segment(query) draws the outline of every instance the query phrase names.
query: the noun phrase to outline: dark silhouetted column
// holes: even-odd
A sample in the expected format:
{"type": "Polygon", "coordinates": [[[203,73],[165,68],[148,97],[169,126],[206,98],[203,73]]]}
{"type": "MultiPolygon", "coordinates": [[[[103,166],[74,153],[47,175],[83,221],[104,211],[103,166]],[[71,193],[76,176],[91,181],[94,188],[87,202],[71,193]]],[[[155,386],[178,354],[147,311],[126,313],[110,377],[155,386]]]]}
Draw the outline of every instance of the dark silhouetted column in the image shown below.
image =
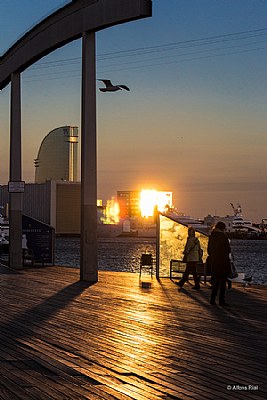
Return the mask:
{"type": "MultiPolygon", "coordinates": [[[[10,132],[10,183],[21,181],[21,100],[20,77],[20,73],[12,73],[11,80],[11,109],[10,132]]],[[[9,221],[10,225],[9,230],[9,265],[11,268],[22,269],[22,192],[9,192],[9,221]]]]}
{"type": "Polygon", "coordinates": [[[96,70],[95,47],[95,32],[84,32],[82,40],[82,126],[81,149],[81,247],[80,276],[81,280],[92,282],[97,282],[98,278],[97,241],[97,177],[96,154],[96,70]]]}

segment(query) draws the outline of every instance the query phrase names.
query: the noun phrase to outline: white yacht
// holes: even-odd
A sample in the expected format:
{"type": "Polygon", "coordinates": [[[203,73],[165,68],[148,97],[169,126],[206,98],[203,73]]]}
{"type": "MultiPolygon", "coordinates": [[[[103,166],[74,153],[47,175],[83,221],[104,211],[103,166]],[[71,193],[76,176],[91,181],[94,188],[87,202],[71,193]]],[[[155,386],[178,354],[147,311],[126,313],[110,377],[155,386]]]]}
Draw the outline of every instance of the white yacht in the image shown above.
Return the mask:
{"type": "Polygon", "coordinates": [[[236,208],[232,203],[230,203],[234,212],[234,215],[232,221],[232,230],[235,231],[243,232],[254,231],[258,230],[257,228],[253,227],[253,226],[252,222],[243,218],[241,205],[239,203],[236,208]]]}
{"type": "Polygon", "coordinates": [[[210,227],[211,226],[206,225],[203,220],[197,219],[188,215],[172,213],[171,212],[168,216],[174,220],[184,225],[193,227],[195,229],[198,231],[207,235],[209,235],[211,230],[210,227]]]}

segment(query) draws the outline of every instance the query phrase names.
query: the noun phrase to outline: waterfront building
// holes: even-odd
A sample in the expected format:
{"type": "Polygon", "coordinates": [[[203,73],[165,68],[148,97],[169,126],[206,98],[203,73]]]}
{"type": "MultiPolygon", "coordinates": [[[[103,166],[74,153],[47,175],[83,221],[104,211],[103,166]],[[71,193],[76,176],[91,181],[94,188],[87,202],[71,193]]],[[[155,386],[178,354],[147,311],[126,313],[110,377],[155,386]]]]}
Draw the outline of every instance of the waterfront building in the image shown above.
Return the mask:
{"type": "MultiPolygon", "coordinates": [[[[26,183],[23,195],[23,206],[22,210],[23,214],[53,227],[57,235],[76,235],[80,234],[81,215],[80,211],[81,193],[81,186],[80,182],[73,182],[62,180],[47,180],[43,183],[26,183]]],[[[140,236],[155,236],[155,221],[153,215],[146,217],[141,217],[140,200],[140,191],[122,191],[118,193],[117,201],[113,198],[107,201],[107,205],[104,207],[102,201],[98,200],[97,205],[97,209],[98,235],[104,237],[110,237],[117,236],[123,233],[134,233],[140,236]],[[118,199],[121,200],[120,204],[124,217],[119,219],[118,199]]],[[[5,214],[8,215],[8,204],[9,200],[8,185],[0,186],[0,206],[5,210],[5,214]]],[[[158,192],[160,195],[165,193],[167,201],[170,197],[170,192],[158,192]]]]}
{"type": "MultiPolygon", "coordinates": [[[[80,183],[74,183],[54,180],[39,184],[35,183],[26,183],[23,195],[23,214],[38,220],[55,228],[56,234],[76,234],[80,233],[80,205],[81,187],[80,183]]],[[[6,206],[9,202],[8,185],[0,186],[0,205],[6,206]]]]}
{"type": "Polygon", "coordinates": [[[155,190],[143,190],[141,191],[117,191],[117,202],[119,206],[120,218],[123,219],[127,218],[154,217],[155,208],[157,208],[159,212],[164,212],[168,209],[172,209],[172,192],[159,191],[155,190]]]}
{"type": "Polygon", "coordinates": [[[138,191],[117,191],[117,202],[119,206],[119,210],[120,216],[121,219],[130,218],[137,218],[141,216],[140,201],[140,192],[138,191]]]}
{"type": "MultiPolygon", "coordinates": [[[[80,182],[59,181],[51,180],[41,184],[33,183],[26,183],[23,195],[23,214],[54,227],[56,235],[79,235],[81,223],[81,209],[80,205],[81,199],[81,186],[80,182]]],[[[103,237],[118,236],[122,231],[122,224],[110,223],[103,223],[103,218],[106,222],[107,208],[103,206],[101,201],[98,201],[97,208],[98,234],[103,237]]],[[[1,213],[8,216],[8,204],[9,200],[8,185],[0,185],[0,199],[1,213]]]]}
{"type": "Polygon", "coordinates": [[[52,180],[59,180],[73,182],[77,181],[78,134],[78,127],[64,126],[53,130],[42,140],[37,157],[34,162],[35,166],[35,182],[40,184],[52,180]]]}
{"type": "Polygon", "coordinates": [[[140,193],[140,202],[141,216],[147,218],[156,216],[155,215],[155,211],[156,209],[161,212],[165,212],[169,211],[172,207],[172,192],[159,191],[155,190],[142,190],[140,193]]]}

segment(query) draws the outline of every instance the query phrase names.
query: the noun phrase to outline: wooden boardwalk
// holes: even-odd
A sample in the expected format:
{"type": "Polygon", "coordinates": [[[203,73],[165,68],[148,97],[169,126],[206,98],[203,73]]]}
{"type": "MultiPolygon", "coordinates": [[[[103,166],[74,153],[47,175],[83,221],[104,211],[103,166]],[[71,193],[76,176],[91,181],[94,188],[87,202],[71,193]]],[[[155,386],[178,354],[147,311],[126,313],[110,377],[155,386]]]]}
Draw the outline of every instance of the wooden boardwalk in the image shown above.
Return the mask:
{"type": "Polygon", "coordinates": [[[235,287],[227,292],[227,300],[232,305],[230,309],[209,305],[210,290],[204,286],[198,293],[187,284],[185,292],[178,292],[176,285],[167,278],[158,282],[153,276],[151,288],[142,288],[137,274],[128,273],[100,272],[98,283],[92,286],[79,282],[79,271],[71,268],[57,267],[31,268],[17,272],[0,267],[1,306],[0,311],[0,400],[100,399],[140,400],[175,399],[210,399],[267,399],[266,367],[267,363],[266,328],[266,287],[235,287]]]}

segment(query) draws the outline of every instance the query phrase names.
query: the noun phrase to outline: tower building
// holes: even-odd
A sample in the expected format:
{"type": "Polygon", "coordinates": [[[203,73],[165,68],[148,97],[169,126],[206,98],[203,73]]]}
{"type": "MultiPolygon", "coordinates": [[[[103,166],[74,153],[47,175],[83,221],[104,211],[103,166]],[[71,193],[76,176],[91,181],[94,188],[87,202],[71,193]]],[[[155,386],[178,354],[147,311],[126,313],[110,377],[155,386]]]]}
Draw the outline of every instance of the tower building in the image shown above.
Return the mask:
{"type": "Polygon", "coordinates": [[[60,127],[53,130],[44,138],[40,146],[37,157],[34,161],[35,167],[35,183],[43,183],[50,180],[60,180],[73,182],[77,182],[77,171],[78,139],[78,127],[64,126],[65,127],[60,127]]]}

